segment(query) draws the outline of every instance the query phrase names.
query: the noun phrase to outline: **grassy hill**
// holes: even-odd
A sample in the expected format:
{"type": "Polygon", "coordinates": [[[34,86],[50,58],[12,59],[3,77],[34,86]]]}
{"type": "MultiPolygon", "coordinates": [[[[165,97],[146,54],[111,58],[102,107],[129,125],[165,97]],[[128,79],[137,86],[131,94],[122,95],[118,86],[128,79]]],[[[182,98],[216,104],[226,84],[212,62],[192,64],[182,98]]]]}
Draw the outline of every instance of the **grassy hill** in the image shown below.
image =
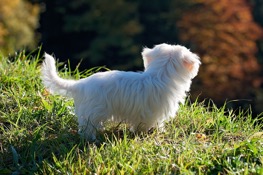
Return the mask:
{"type": "MultiPolygon", "coordinates": [[[[50,95],[44,88],[40,79],[40,54],[34,57],[28,56],[21,51],[12,62],[0,56],[0,174],[130,174],[263,174],[263,141],[262,122],[257,119],[253,120],[250,113],[241,111],[239,115],[234,115],[232,111],[225,112],[225,108],[218,108],[212,103],[207,107],[202,103],[188,101],[187,104],[181,106],[177,116],[165,124],[165,131],[154,130],[150,133],[139,135],[132,134],[123,124],[119,127],[111,127],[103,133],[99,133],[99,140],[95,143],[89,143],[77,135],[77,123],[74,114],[74,105],[72,100],[57,96],[50,95]]],[[[72,71],[65,66],[61,72],[61,76],[67,77],[72,76],[77,79],[97,71],[99,67],[81,73],[76,70],[72,71]]]]}

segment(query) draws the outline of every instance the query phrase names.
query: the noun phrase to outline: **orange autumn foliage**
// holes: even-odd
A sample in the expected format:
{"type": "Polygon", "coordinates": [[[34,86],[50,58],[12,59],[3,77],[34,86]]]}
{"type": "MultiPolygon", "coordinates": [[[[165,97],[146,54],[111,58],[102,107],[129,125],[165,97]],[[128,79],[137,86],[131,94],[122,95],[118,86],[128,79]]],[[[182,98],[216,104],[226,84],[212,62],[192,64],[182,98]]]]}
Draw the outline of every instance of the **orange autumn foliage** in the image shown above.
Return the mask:
{"type": "Polygon", "coordinates": [[[257,49],[256,41],[262,37],[263,30],[254,22],[252,14],[252,8],[246,0],[215,0],[193,0],[193,6],[182,15],[182,19],[177,24],[180,30],[180,38],[183,42],[188,43],[193,50],[199,53],[202,59],[203,66],[202,64],[199,76],[199,81],[192,91],[197,93],[193,95],[195,96],[199,95],[201,91],[201,96],[211,98],[217,102],[222,102],[226,99],[247,98],[253,93],[253,89],[259,86],[261,82],[258,75],[260,67],[256,57],[257,49]]]}
{"type": "Polygon", "coordinates": [[[38,21],[39,17],[40,9],[39,5],[35,4],[31,4],[28,0],[1,0],[0,3],[0,53],[5,55],[16,51],[22,48],[34,48],[37,41],[35,31],[38,26],[38,21]]]}

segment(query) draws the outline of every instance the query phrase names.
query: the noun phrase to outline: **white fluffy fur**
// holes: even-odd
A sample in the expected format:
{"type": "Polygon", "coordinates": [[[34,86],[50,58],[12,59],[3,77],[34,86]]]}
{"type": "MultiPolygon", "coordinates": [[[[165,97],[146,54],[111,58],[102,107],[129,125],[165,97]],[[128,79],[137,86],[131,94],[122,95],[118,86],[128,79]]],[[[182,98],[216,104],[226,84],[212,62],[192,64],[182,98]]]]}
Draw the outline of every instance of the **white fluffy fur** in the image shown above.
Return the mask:
{"type": "Polygon", "coordinates": [[[197,74],[201,63],[198,56],[194,54],[184,47],[179,45],[160,44],[152,48],[144,48],[142,54],[145,68],[145,72],[138,72],[110,71],[97,73],[89,77],[75,81],[76,80],[66,80],[61,78],[57,75],[54,58],[45,53],[45,60],[42,66],[42,79],[45,86],[50,92],[68,96],[74,98],[75,108],[75,112],[78,117],[79,129],[84,136],[89,139],[93,139],[96,134],[96,129],[102,129],[104,121],[112,120],[116,122],[124,122],[128,124],[135,130],[146,131],[152,127],[161,127],[164,121],[170,117],[174,117],[178,109],[179,103],[183,103],[187,93],[190,89],[191,81],[197,74]]]}

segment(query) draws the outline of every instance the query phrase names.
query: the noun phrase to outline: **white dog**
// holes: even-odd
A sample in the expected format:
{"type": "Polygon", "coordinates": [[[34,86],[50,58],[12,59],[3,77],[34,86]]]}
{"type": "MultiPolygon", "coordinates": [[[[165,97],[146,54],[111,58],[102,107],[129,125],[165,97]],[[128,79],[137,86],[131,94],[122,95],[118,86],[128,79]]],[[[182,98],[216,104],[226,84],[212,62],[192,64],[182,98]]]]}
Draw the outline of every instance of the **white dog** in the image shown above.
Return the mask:
{"type": "Polygon", "coordinates": [[[188,91],[190,90],[191,80],[197,75],[199,67],[201,63],[198,56],[194,54],[184,47],[179,45],[160,44],[151,49],[144,48],[142,54],[145,68],[145,72],[139,72],[109,71],[96,73],[86,78],[78,80],[66,80],[59,77],[56,71],[55,61],[52,56],[45,54],[45,60],[42,66],[42,79],[45,86],[52,93],[56,93],[74,98],[75,108],[75,112],[78,117],[79,129],[80,133],[84,135],[87,139],[94,139],[96,135],[96,130],[103,129],[103,123],[107,121],[122,122],[129,124],[133,130],[146,131],[152,127],[161,127],[164,121],[170,117],[174,117],[179,106],[179,103],[183,103],[188,91]]]}

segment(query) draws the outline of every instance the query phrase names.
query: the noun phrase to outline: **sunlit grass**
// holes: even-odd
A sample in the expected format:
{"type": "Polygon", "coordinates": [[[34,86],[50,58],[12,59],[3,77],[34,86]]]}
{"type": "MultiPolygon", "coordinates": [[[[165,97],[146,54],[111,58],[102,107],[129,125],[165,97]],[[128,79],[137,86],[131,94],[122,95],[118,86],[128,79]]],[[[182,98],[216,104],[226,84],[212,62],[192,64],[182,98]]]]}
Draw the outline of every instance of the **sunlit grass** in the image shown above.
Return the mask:
{"type": "MultiPolygon", "coordinates": [[[[232,110],[227,112],[225,108],[218,108],[211,103],[208,108],[202,103],[187,101],[187,104],[181,106],[177,116],[166,123],[164,131],[154,130],[150,133],[136,135],[132,133],[123,125],[118,128],[109,129],[104,133],[99,133],[99,141],[95,143],[89,143],[77,135],[77,123],[74,114],[74,105],[72,100],[57,96],[50,95],[41,84],[40,75],[40,66],[41,58],[39,53],[34,57],[25,55],[23,52],[18,54],[12,62],[0,56],[0,174],[110,174],[263,174],[263,142],[262,121],[252,119],[250,112],[242,112],[238,115],[234,115],[232,110]]],[[[61,76],[79,78],[90,75],[101,68],[96,68],[83,72],[64,67],[61,76]]]]}

